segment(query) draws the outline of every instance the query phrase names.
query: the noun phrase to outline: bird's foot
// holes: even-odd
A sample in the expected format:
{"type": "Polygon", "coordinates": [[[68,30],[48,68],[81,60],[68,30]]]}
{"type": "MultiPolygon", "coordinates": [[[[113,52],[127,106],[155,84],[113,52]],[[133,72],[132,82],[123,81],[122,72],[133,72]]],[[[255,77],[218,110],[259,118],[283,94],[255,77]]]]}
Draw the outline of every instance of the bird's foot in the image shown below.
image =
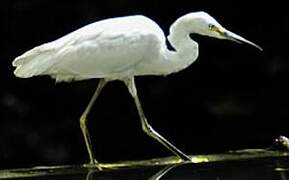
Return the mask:
{"type": "Polygon", "coordinates": [[[100,164],[97,160],[93,159],[94,160],[91,160],[89,164],[84,164],[84,167],[90,169],[96,169],[100,171],[104,170],[103,169],[100,164]]]}
{"type": "Polygon", "coordinates": [[[181,157],[182,162],[184,163],[188,163],[192,162],[192,159],[188,156],[184,154],[185,155],[181,157]]]}

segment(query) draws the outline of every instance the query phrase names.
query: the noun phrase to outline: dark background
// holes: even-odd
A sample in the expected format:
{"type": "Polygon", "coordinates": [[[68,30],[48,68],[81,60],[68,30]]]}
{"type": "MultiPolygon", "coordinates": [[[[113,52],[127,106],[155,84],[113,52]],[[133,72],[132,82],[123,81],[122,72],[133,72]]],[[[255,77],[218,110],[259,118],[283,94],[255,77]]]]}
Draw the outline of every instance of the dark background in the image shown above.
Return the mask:
{"type": "MultiPolygon", "coordinates": [[[[96,88],[97,80],[91,80],[69,83],[56,84],[50,77],[37,77],[29,79],[21,79],[14,77],[11,63],[15,57],[36,46],[56,39],[91,22],[111,17],[138,14],[146,15],[156,21],[167,34],[170,25],[180,16],[190,12],[203,10],[215,17],[223,26],[263,47],[263,53],[249,46],[205,37],[193,36],[192,38],[200,43],[200,55],[197,61],[188,68],[178,73],[164,77],[137,77],[136,82],[144,110],[153,127],[179,148],[189,154],[217,153],[235,149],[268,147],[278,135],[288,135],[289,103],[289,69],[288,48],[289,14],[284,1],[205,1],[181,0],[175,1],[149,0],[143,1],[121,0],[92,1],[12,0],[4,0],[0,2],[1,34],[0,65],[0,168],[28,167],[38,165],[75,164],[86,162],[88,158],[79,125],[79,118],[96,88]]],[[[172,155],[166,149],[148,137],[142,132],[135,106],[124,85],[120,82],[111,82],[104,90],[89,117],[89,123],[96,155],[100,161],[106,162],[131,159],[141,159],[172,155]]]]}

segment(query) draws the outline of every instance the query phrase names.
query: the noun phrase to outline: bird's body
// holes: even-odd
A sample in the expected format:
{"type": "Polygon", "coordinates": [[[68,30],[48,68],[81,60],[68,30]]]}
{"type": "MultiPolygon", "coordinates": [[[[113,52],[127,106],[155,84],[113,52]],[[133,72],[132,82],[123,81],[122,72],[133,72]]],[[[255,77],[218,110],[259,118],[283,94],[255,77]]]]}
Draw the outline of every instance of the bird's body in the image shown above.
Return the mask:
{"type": "MultiPolygon", "coordinates": [[[[29,77],[37,75],[50,75],[58,81],[66,81],[87,79],[94,78],[119,79],[141,75],[164,75],[169,74],[178,70],[170,57],[175,53],[168,50],[166,44],[166,39],[164,33],[156,23],[145,16],[137,15],[134,16],[115,18],[104,20],[90,24],[63,37],[54,41],[36,47],[16,59],[13,64],[18,67],[14,74],[21,77],[29,77]]],[[[190,65],[194,59],[190,59],[190,65]]]]}
{"type": "Polygon", "coordinates": [[[204,35],[222,39],[227,39],[239,42],[244,42],[261,49],[260,47],[249,41],[225,29],[213,18],[205,12],[197,12],[187,14],[177,19],[170,28],[168,40],[175,50],[168,50],[166,43],[166,38],[161,28],[152,20],[144,16],[139,15],[107,19],[90,24],[75,31],[54,41],[38,46],[18,57],[13,62],[13,66],[17,67],[14,72],[16,76],[24,78],[40,75],[49,75],[59,81],[64,81],[81,80],[95,78],[101,79],[97,89],[90,102],[80,119],[80,123],[89,155],[91,164],[97,163],[94,157],[87,127],[87,116],[95,100],[107,82],[113,80],[120,80],[124,81],[135,102],[144,132],[159,142],[178,156],[184,160],[190,160],[190,158],[165,139],[150,126],[143,112],[137,93],[134,80],[134,76],[145,75],[165,75],[179,71],[187,67],[197,59],[198,55],[198,44],[189,37],[191,33],[204,35]]]}

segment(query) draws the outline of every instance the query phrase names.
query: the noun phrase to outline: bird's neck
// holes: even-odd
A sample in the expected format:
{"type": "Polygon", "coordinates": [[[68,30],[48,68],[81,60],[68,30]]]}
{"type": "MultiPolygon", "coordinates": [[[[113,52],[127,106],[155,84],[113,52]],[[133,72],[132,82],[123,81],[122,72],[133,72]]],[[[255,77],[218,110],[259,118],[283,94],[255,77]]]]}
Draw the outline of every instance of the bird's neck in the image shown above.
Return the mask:
{"type": "Polygon", "coordinates": [[[166,69],[168,70],[167,74],[177,72],[186,68],[190,65],[197,59],[198,55],[198,43],[192,40],[189,35],[190,33],[185,31],[185,29],[180,28],[180,26],[175,27],[173,25],[172,28],[175,28],[170,30],[171,34],[167,37],[170,43],[175,50],[173,51],[167,50],[166,56],[165,58],[170,68],[166,69]]]}
{"type": "Polygon", "coordinates": [[[168,40],[171,45],[175,50],[168,50],[165,44],[162,49],[161,48],[158,60],[154,59],[149,63],[145,65],[144,69],[143,64],[141,69],[137,70],[138,75],[147,75],[145,74],[154,75],[166,75],[177,72],[186,68],[190,65],[197,59],[198,55],[198,43],[194,41],[190,38],[190,32],[184,26],[183,21],[178,20],[170,27],[170,35],[168,36],[168,40]],[[141,70],[145,69],[145,72],[141,70]]]}

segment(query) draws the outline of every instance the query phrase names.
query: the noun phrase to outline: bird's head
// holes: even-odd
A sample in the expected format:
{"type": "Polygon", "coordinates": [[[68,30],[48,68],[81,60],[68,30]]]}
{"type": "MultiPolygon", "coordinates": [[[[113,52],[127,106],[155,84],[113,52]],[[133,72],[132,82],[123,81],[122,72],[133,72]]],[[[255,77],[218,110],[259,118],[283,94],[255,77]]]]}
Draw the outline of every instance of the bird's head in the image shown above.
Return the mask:
{"type": "Polygon", "coordinates": [[[184,26],[186,26],[185,28],[193,33],[216,38],[221,39],[225,39],[233,41],[240,43],[244,43],[249,44],[261,50],[262,50],[262,48],[254,43],[226,29],[221,25],[211,16],[205,12],[193,12],[195,13],[191,13],[187,14],[180,18],[183,23],[184,26]]]}

